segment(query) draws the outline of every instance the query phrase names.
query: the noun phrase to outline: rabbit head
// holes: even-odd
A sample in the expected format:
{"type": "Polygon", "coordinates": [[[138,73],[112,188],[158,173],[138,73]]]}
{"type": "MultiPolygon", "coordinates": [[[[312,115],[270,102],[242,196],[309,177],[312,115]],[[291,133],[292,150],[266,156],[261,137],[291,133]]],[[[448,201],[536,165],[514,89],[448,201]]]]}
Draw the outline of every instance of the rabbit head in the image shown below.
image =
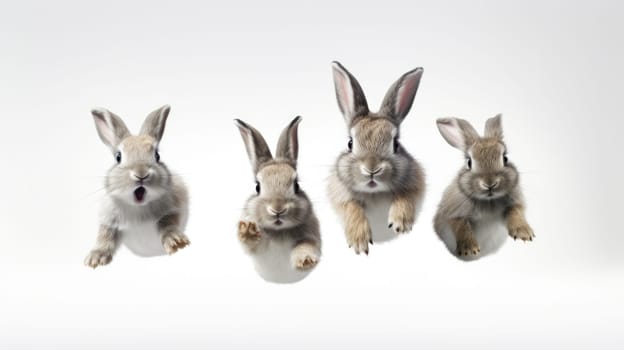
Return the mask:
{"type": "Polygon", "coordinates": [[[297,116],[283,131],[279,139],[276,151],[276,158],[273,157],[263,136],[253,127],[236,118],[235,122],[240,132],[255,175],[255,194],[250,197],[246,206],[246,211],[256,223],[265,228],[276,230],[291,228],[303,223],[311,215],[311,204],[304,191],[300,188],[296,169],[298,153],[298,139],[297,130],[301,117],[297,116]]]}
{"type": "Polygon", "coordinates": [[[94,119],[97,131],[104,144],[110,148],[115,163],[109,171],[106,180],[106,190],[111,197],[126,204],[135,205],[144,205],[159,198],[166,193],[171,184],[171,176],[165,164],[161,162],[158,150],[158,146],[163,134],[170,107],[166,105],[149,114],[142,125],[139,135],[131,135],[122,119],[108,110],[102,108],[91,110],[94,119]]]}
{"type": "Polygon", "coordinates": [[[437,126],[444,139],[452,146],[462,151],[465,156],[465,165],[460,171],[458,181],[459,188],[468,197],[479,200],[494,200],[510,194],[518,184],[519,176],[516,168],[508,159],[506,146],[503,141],[502,118],[500,114],[486,121],[484,137],[480,136],[468,121],[457,118],[442,118],[437,120],[437,126]]]}
{"type": "Polygon", "coordinates": [[[339,62],[333,62],[333,76],[338,104],[347,126],[349,137],[346,149],[341,154],[338,160],[337,169],[338,177],[354,191],[368,193],[383,192],[400,190],[406,182],[406,177],[410,176],[410,167],[411,157],[401,145],[399,138],[400,130],[400,125],[410,110],[423,72],[423,68],[417,68],[404,74],[389,88],[378,113],[370,113],[364,93],[357,80],[339,62]]]}

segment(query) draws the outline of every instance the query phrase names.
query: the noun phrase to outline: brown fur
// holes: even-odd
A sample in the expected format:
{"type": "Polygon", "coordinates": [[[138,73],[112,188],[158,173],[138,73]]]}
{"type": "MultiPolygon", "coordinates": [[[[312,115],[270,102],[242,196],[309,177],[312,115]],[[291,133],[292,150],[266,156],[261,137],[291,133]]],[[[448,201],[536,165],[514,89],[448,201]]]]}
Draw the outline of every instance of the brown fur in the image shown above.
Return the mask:
{"type": "Polygon", "coordinates": [[[507,227],[510,235],[514,240],[519,238],[524,241],[532,241],[535,236],[532,229],[528,224],[525,218],[524,213],[524,209],[522,205],[518,204],[509,208],[508,212],[506,213],[506,217],[507,227]]]}
{"type": "Polygon", "coordinates": [[[357,254],[362,251],[368,254],[368,244],[373,241],[371,237],[372,233],[362,205],[352,200],[342,204],[343,213],[344,213],[347,241],[349,246],[354,248],[357,254]]]}

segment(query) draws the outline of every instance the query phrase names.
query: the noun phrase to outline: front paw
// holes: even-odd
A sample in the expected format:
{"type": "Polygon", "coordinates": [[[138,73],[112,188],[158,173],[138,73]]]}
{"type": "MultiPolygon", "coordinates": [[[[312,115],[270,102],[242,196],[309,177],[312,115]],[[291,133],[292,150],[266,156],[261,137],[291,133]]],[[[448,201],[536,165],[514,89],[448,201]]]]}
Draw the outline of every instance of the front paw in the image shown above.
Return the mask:
{"type": "Polygon", "coordinates": [[[457,249],[456,254],[459,256],[477,256],[480,252],[480,248],[478,244],[474,238],[466,238],[468,239],[458,240],[457,243],[457,249]]]}
{"type": "Polygon", "coordinates": [[[394,202],[391,206],[389,211],[388,222],[388,227],[398,234],[407,233],[411,231],[415,220],[415,213],[411,211],[405,206],[399,203],[394,202]]]}
{"type": "Polygon", "coordinates": [[[246,221],[240,221],[238,229],[238,236],[240,241],[245,244],[249,245],[258,243],[262,237],[261,233],[254,222],[246,221]]]}
{"type": "Polygon", "coordinates": [[[319,258],[315,254],[303,253],[304,254],[300,254],[295,257],[295,262],[294,264],[296,269],[304,271],[309,270],[313,268],[318,264],[319,258]]]}
{"type": "Polygon", "coordinates": [[[95,269],[95,268],[99,266],[103,266],[109,264],[112,260],[112,255],[113,255],[112,251],[107,250],[93,249],[87,256],[84,261],[85,265],[95,269]]]}
{"type": "Polygon", "coordinates": [[[368,255],[369,249],[368,244],[373,242],[372,239],[372,232],[368,222],[365,221],[361,223],[358,223],[347,228],[346,233],[349,248],[353,248],[357,255],[361,253],[359,252],[363,252],[368,255]]]}
{"type": "Polygon", "coordinates": [[[162,239],[162,243],[165,250],[167,254],[173,254],[179,250],[184,248],[190,244],[190,241],[186,235],[182,233],[169,233],[163,235],[162,239]]]}
{"type": "Polygon", "coordinates": [[[523,225],[518,227],[510,228],[509,231],[509,236],[513,238],[514,240],[519,239],[523,240],[524,241],[532,241],[535,236],[534,232],[533,231],[529,225],[523,225]]]}

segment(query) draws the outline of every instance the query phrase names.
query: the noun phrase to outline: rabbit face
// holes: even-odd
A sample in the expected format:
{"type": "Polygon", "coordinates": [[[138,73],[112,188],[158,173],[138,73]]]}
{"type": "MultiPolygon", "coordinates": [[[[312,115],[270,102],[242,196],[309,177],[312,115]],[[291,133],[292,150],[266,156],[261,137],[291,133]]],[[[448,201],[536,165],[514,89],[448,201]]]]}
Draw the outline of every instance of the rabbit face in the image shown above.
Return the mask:
{"type": "Polygon", "coordinates": [[[295,169],[286,163],[275,162],[277,163],[265,165],[259,172],[256,177],[256,195],[252,197],[249,203],[253,216],[257,219],[257,223],[266,228],[281,229],[290,228],[302,224],[308,215],[310,208],[308,200],[305,194],[299,186],[295,169]]]}
{"type": "Polygon", "coordinates": [[[452,146],[464,152],[466,159],[465,165],[459,173],[458,184],[461,191],[468,197],[480,200],[494,200],[507,195],[518,185],[519,175],[514,165],[508,160],[506,147],[503,138],[501,114],[487,120],[485,128],[484,137],[481,137],[468,121],[457,118],[444,118],[438,119],[437,124],[440,132],[444,139],[452,146]]]}
{"type": "Polygon", "coordinates": [[[506,195],[518,184],[518,175],[514,166],[510,163],[506,154],[506,148],[503,142],[499,140],[491,138],[485,138],[478,141],[468,149],[465,168],[462,171],[459,180],[459,185],[461,190],[470,197],[482,200],[488,200],[497,199],[506,195]]]}
{"type": "Polygon", "coordinates": [[[143,205],[158,198],[166,193],[165,188],[170,181],[170,175],[163,163],[160,162],[160,157],[157,147],[157,142],[153,137],[146,135],[140,135],[138,136],[130,136],[124,139],[119,145],[115,154],[115,161],[118,163],[110,170],[107,185],[107,189],[110,195],[117,199],[125,202],[129,204],[143,205]]]}
{"type": "Polygon", "coordinates": [[[395,154],[398,149],[398,131],[393,123],[383,118],[364,118],[355,124],[350,131],[351,136],[348,146],[349,150],[344,156],[347,167],[348,176],[352,178],[354,191],[365,192],[370,193],[388,191],[391,187],[391,183],[397,160],[395,154]]]}

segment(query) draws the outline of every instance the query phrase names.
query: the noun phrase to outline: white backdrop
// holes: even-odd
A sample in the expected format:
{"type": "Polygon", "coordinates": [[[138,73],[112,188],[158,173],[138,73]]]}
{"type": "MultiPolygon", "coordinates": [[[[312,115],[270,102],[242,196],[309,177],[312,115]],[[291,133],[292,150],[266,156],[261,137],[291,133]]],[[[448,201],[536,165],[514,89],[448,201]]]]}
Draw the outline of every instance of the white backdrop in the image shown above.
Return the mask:
{"type": "Polygon", "coordinates": [[[213,3],[99,1],[18,2],[0,4],[0,137],[2,198],[0,204],[0,347],[5,348],[120,348],[207,348],[313,348],[321,346],[373,348],[454,347],[599,346],[616,348],[623,346],[624,236],[621,227],[621,151],[624,24],[620,2],[394,2],[308,2],[274,1],[213,3]],[[428,187],[424,208],[412,233],[386,245],[373,245],[370,256],[357,256],[347,248],[342,230],[325,197],[325,180],[335,156],[346,146],[346,131],[335,100],[329,62],[339,60],[360,80],[372,109],[377,107],[390,84],[405,72],[420,65],[426,69],[412,110],[402,127],[402,143],[426,167],[428,187]],[[95,239],[103,176],[113,159],[97,137],[89,110],[100,105],[122,116],[135,132],[148,112],[164,104],[173,105],[160,153],[164,162],[187,180],[192,197],[188,234],[193,245],[173,256],[143,259],[122,248],[109,266],[92,270],[81,264],[95,239]],[[431,221],[442,192],[462,163],[462,155],[446,144],[435,127],[435,118],[453,115],[471,120],[480,131],[486,119],[502,111],[510,156],[519,168],[528,204],[528,219],[538,236],[532,244],[509,241],[497,255],[467,264],[453,258],[433,233],[431,221]],[[233,118],[240,118],[259,128],[274,147],[280,131],[296,115],[304,116],[300,128],[300,185],[311,195],[322,226],[325,252],[320,266],[304,281],[294,285],[271,285],[258,278],[235,238],[235,226],[245,198],[255,190],[252,174],[233,118]]]}

